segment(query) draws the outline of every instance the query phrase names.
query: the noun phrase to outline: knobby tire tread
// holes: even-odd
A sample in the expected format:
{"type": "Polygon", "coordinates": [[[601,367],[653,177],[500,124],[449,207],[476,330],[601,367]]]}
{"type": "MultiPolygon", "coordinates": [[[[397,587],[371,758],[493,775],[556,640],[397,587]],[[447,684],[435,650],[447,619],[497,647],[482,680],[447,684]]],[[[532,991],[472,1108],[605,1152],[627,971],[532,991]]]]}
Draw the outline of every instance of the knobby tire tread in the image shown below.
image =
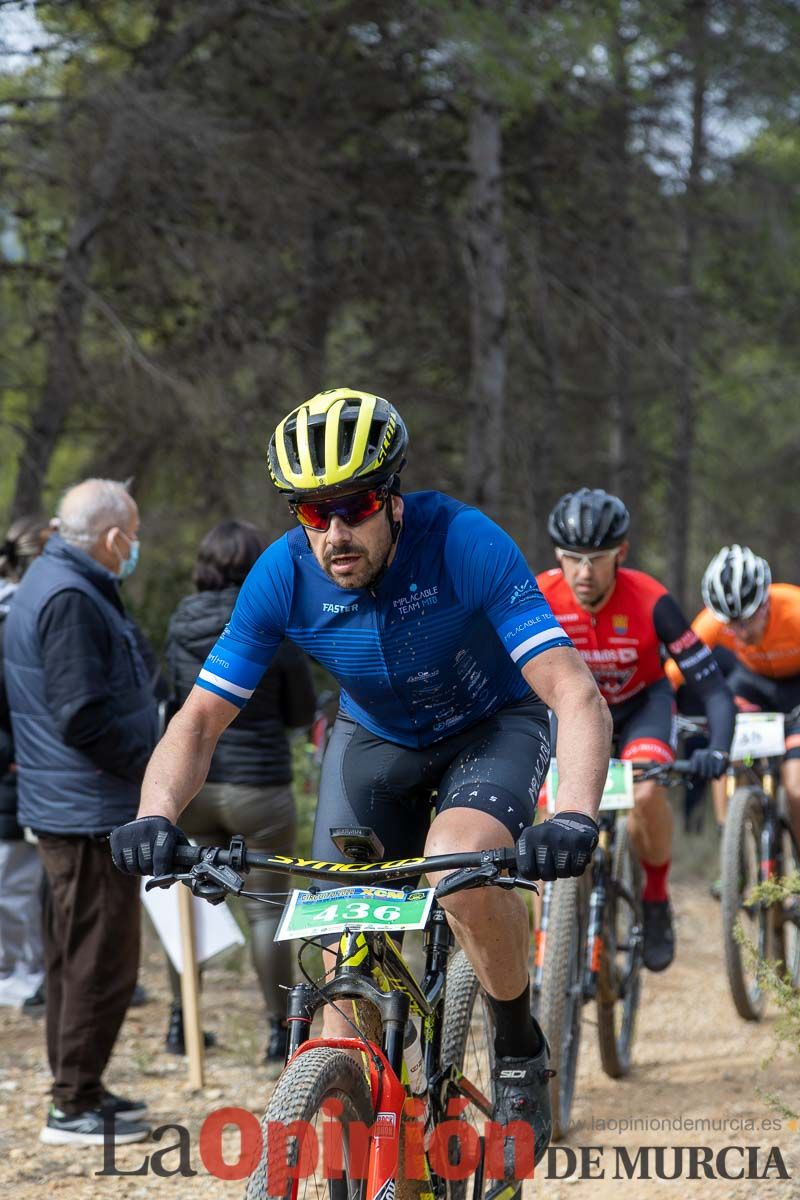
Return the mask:
{"type": "MultiPolygon", "coordinates": [[[[263,1141],[261,1159],[248,1179],[245,1200],[263,1200],[271,1194],[267,1192],[267,1132],[270,1122],[310,1121],[319,1112],[322,1102],[333,1094],[352,1106],[354,1119],[361,1120],[370,1128],[374,1117],[370,1088],[362,1067],[346,1052],[333,1048],[317,1047],[300,1055],[298,1059],[287,1067],[278,1082],[261,1121],[263,1141]]],[[[282,1200],[286,1193],[279,1193],[282,1200]]]]}
{"type": "MultiPolygon", "coordinates": [[[[580,937],[576,948],[573,941],[573,931],[576,927],[585,930],[587,922],[579,919],[579,905],[586,902],[586,884],[582,888],[583,878],[556,879],[550,903],[549,918],[539,1006],[539,1020],[550,1047],[550,1066],[556,1073],[549,1083],[552,1115],[552,1140],[558,1141],[568,1134],[569,1112],[563,1111],[562,1096],[566,1064],[562,1064],[562,1044],[567,1005],[567,988],[574,958],[576,953],[582,960],[585,948],[580,937]]],[[[573,1054],[573,1068],[576,1073],[581,1033],[581,1021],[579,1017],[573,1054]]]]}
{"type": "Polygon", "coordinates": [[[735,928],[740,916],[740,863],[748,818],[752,816],[757,832],[762,827],[760,793],[756,786],[738,787],[730,801],[726,817],[721,849],[721,912],[726,971],[736,1012],[745,1020],[758,1021],[763,1017],[766,1001],[763,991],[755,1002],[747,985],[743,961],[743,950],[735,936],[735,928]]]}
{"type": "MultiPolygon", "coordinates": [[[[619,1035],[616,1024],[616,1010],[618,1005],[625,1005],[625,1000],[617,999],[611,1004],[603,1002],[604,991],[616,989],[610,979],[607,983],[602,978],[604,971],[608,979],[612,965],[608,959],[608,945],[604,940],[600,987],[598,992],[597,1011],[598,1040],[601,1062],[604,1072],[611,1078],[622,1078],[630,1072],[633,1043],[640,1000],[642,964],[640,957],[636,974],[630,981],[632,1013],[627,1033],[621,1023],[619,1035]]],[[[612,874],[614,879],[624,879],[626,862],[630,863],[630,893],[638,903],[637,916],[641,927],[642,915],[641,911],[642,869],[632,844],[626,820],[620,818],[616,824],[612,874]]],[[[606,904],[614,904],[614,899],[610,898],[606,904]]]]}

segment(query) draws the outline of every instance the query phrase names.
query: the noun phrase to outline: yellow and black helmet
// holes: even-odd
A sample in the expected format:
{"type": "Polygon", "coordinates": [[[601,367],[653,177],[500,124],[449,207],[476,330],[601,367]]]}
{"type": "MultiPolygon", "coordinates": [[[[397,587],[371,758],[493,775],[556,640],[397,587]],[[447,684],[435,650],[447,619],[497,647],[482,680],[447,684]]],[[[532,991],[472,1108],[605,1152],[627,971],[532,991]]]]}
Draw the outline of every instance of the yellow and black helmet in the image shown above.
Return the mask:
{"type": "Polygon", "coordinates": [[[400,471],[404,463],[408,440],[407,430],[397,410],[386,400],[370,393],[341,388],[320,393],[290,412],[279,424],[268,443],[268,467],[273,483],[288,499],[330,496],[354,490],[360,486],[368,488],[387,482],[400,471]]]}

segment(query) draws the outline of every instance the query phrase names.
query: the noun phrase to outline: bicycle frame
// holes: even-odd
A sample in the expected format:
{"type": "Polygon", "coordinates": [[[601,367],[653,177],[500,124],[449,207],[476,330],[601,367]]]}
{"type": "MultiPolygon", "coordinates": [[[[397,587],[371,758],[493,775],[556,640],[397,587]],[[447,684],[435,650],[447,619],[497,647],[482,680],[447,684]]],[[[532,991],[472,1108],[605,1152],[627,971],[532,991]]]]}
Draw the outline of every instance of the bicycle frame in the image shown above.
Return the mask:
{"type": "Polygon", "coordinates": [[[759,791],[763,822],[760,835],[759,858],[759,882],[768,882],[784,874],[783,847],[780,835],[784,832],[788,833],[796,854],[800,857],[800,846],[788,818],[778,809],[776,783],[780,773],[781,759],[762,759],[740,764],[730,770],[726,778],[726,788],[728,801],[743,779],[755,784],[759,791]]]}
{"type": "MultiPolygon", "coordinates": [[[[425,930],[426,970],[420,985],[388,933],[346,929],[340,938],[334,977],[321,985],[301,984],[289,990],[288,1017],[289,1030],[287,1062],[318,1046],[358,1050],[366,1062],[376,1115],[370,1137],[366,1200],[391,1200],[399,1159],[402,1115],[409,1097],[422,1109],[421,1098],[410,1096],[402,1082],[404,1034],[410,1012],[421,1017],[430,1125],[441,1122],[453,1100],[461,1101],[456,1116],[470,1104],[491,1121],[494,1104],[452,1063],[440,1063],[447,965],[453,941],[444,911],[434,899],[425,930]],[[367,1002],[377,1009],[383,1022],[380,1047],[364,1036],[334,1039],[310,1039],[311,1022],[321,1006],[342,1000],[367,1002]]],[[[429,871],[452,871],[437,887],[437,895],[447,895],[462,889],[493,885],[537,891],[536,883],[515,876],[516,861],[513,849],[503,848],[386,861],[330,862],[248,851],[241,835],[233,836],[229,849],[176,846],[172,873],[150,879],[147,888],[172,886],[176,881],[188,884],[193,894],[213,900],[243,892],[243,880],[239,873],[254,867],[271,869],[279,874],[356,883],[414,881],[429,871]]],[[[431,1175],[422,1139],[410,1150],[421,1158],[426,1193],[444,1193],[445,1181],[431,1175]]],[[[485,1200],[513,1200],[519,1185],[500,1182],[488,1192],[485,1200]]],[[[482,1157],[475,1174],[474,1196],[481,1196],[484,1169],[482,1157]]],[[[296,1196],[299,1180],[295,1177],[291,1195],[296,1196]]]]}
{"type": "MultiPolygon", "coordinates": [[[[616,812],[600,813],[599,827],[600,833],[590,866],[592,882],[586,938],[584,946],[584,965],[580,987],[582,1002],[587,1003],[597,997],[603,948],[603,923],[609,887],[613,888],[616,895],[632,908],[636,906],[628,889],[612,877],[612,864],[616,831],[616,812]]],[[[553,883],[544,888],[541,919],[536,941],[533,980],[533,992],[537,995],[541,992],[553,883]]],[[[616,997],[606,997],[611,1001],[625,996],[630,976],[634,970],[633,966],[626,977],[619,981],[616,997]]]]}
{"type": "MultiPolygon", "coordinates": [[[[420,985],[405,961],[398,946],[388,934],[345,931],[339,940],[334,977],[316,988],[304,983],[290,989],[287,1013],[289,1028],[287,1063],[312,1048],[323,1046],[360,1051],[369,1071],[375,1113],[375,1134],[371,1137],[366,1174],[366,1200],[376,1200],[398,1171],[403,1109],[408,1095],[402,1080],[404,1031],[411,1012],[422,1019],[422,1041],[431,1110],[426,1128],[443,1119],[452,1096],[460,1095],[491,1120],[493,1103],[452,1064],[440,1064],[440,1058],[447,962],[454,942],[443,909],[434,902],[425,931],[425,974],[420,985]],[[328,1002],[360,1001],[374,1005],[381,1017],[382,1043],[379,1047],[365,1037],[310,1039],[309,1032],[315,1013],[328,1002]]],[[[425,1179],[432,1179],[421,1142],[418,1148],[425,1179]]]]}

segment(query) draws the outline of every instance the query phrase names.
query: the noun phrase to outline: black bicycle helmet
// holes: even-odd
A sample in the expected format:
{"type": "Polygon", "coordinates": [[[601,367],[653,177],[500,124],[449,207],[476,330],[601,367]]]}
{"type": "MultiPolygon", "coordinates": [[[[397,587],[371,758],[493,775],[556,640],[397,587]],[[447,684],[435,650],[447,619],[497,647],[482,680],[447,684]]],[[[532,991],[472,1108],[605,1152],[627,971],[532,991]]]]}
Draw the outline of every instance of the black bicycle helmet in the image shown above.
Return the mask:
{"type": "Polygon", "coordinates": [[[746,620],[755,613],[765,600],[771,581],[771,570],[766,560],[754,554],[750,548],[734,544],[722,548],[711,561],[704,574],[702,582],[702,592],[704,603],[719,620],[725,623],[736,620],[746,620]]]}
{"type": "Polygon", "coordinates": [[[548,532],[555,545],[565,550],[598,550],[614,548],[624,541],[630,525],[630,515],[624,503],[617,497],[601,489],[584,488],[562,495],[548,517],[548,532]]]}

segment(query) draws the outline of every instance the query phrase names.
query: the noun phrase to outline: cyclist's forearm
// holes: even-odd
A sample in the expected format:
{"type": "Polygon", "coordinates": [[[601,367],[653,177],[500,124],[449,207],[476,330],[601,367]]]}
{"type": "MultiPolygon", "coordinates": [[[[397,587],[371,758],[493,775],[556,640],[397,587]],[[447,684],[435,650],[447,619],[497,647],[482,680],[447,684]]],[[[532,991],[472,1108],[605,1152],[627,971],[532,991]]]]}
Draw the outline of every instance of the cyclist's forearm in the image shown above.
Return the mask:
{"type": "Polygon", "coordinates": [[[558,740],[557,755],[559,780],[556,804],[556,811],[579,811],[596,818],[607,774],[611,747],[612,721],[608,707],[596,688],[587,689],[581,695],[568,695],[556,711],[558,722],[558,740]]]}
{"type": "Polygon", "coordinates": [[[727,754],[730,749],[735,727],[736,709],[731,692],[727,685],[713,690],[703,697],[704,704],[709,725],[709,744],[711,749],[720,751],[727,754]]]}
{"type": "Polygon", "coordinates": [[[162,815],[176,824],[181,813],[205,782],[217,739],[214,733],[206,730],[180,710],[172,720],[150,759],[143,782],[138,816],[162,815]]]}
{"type": "Polygon", "coordinates": [[[522,667],[523,676],[529,685],[554,712],[558,721],[558,749],[559,784],[557,796],[557,811],[579,811],[594,818],[598,809],[608,769],[613,723],[609,709],[587,667],[573,647],[559,647],[541,653],[522,667]]]}

